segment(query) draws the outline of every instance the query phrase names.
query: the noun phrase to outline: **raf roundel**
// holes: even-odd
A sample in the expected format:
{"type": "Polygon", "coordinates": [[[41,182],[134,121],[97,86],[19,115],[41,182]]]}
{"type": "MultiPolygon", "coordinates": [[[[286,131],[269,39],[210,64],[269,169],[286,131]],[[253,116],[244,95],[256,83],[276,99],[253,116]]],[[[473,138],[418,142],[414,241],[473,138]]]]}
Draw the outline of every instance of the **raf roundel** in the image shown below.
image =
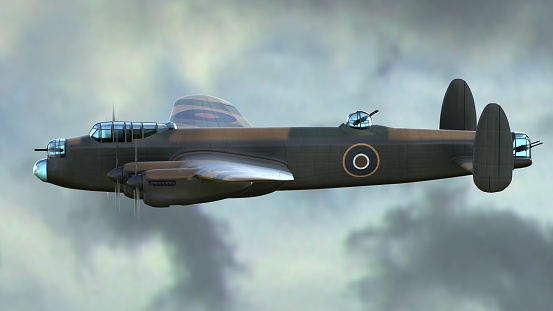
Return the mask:
{"type": "Polygon", "coordinates": [[[353,164],[355,168],[359,170],[363,170],[367,168],[369,166],[370,162],[370,160],[366,154],[361,153],[356,155],[355,155],[353,159],[353,164]]]}
{"type": "Polygon", "coordinates": [[[378,168],[380,163],[380,159],[378,154],[376,150],[371,146],[367,144],[362,143],[358,143],[349,147],[344,154],[342,163],[345,171],[350,175],[354,177],[367,177],[375,173],[378,168]]]}

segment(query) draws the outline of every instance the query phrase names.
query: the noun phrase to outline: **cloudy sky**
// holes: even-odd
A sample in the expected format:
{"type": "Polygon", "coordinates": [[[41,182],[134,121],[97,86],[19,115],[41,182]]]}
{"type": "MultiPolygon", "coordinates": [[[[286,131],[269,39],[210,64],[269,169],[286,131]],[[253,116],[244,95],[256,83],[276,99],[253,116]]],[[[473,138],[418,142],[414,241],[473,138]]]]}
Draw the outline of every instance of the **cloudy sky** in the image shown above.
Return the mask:
{"type": "Polygon", "coordinates": [[[5,168],[0,178],[0,310],[434,310],[549,310],[553,302],[553,174],[547,156],[553,149],[553,5],[548,1],[378,1],[167,1],[74,1],[3,0],[0,12],[0,117],[2,125],[0,155],[5,168]],[[380,109],[374,123],[396,127],[437,128],[442,97],[451,78],[466,78],[475,97],[478,114],[489,101],[503,105],[513,130],[523,131],[546,144],[534,150],[534,166],[515,172],[511,186],[499,194],[484,194],[474,187],[471,177],[402,185],[276,193],[258,198],[229,200],[194,206],[155,209],[142,205],[140,222],[133,216],[132,201],[125,198],[119,212],[111,195],[63,189],[39,181],[31,173],[32,165],[44,155],[32,151],[54,138],[84,135],[94,123],[109,119],[114,105],[119,119],[166,122],[176,97],[204,92],[231,101],[254,126],[338,126],[352,110],[380,109]]]}

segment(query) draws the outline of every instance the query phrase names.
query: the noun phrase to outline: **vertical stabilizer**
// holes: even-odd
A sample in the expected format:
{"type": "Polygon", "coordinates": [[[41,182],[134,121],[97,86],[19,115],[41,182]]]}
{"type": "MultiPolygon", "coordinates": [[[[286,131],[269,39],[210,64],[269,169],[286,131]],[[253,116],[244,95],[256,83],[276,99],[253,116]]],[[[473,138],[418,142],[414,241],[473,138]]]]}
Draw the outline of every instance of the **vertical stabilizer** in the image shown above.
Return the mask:
{"type": "Polygon", "coordinates": [[[476,186],[481,190],[485,192],[498,192],[504,190],[511,183],[512,177],[512,171],[514,167],[513,147],[512,136],[507,118],[501,106],[497,104],[490,104],[486,106],[479,119],[474,142],[473,165],[473,179],[476,186]]]}
{"type": "Polygon", "coordinates": [[[467,83],[461,79],[454,79],[449,85],[446,91],[442,104],[440,120],[440,129],[453,130],[465,130],[476,131],[476,113],[474,99],[467,83]]]}

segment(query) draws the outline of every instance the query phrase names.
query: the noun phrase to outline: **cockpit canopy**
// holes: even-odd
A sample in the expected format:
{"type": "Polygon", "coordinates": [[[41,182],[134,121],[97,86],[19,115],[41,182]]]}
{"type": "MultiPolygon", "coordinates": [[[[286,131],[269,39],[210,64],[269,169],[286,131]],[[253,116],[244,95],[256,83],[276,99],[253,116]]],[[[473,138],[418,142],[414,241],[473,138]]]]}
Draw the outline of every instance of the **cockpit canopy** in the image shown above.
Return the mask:
{"type": "Polygon", "coordinates": [[[94,140],[101,142],[131,142],[135,139],[142,139],[154,135],[158,133],[177,128],[176,124],[172,122],[163,123],[145,122],[120,122],[117,121],[113,122],[104,122],[95,124],[88,135],[94,140]]]}
{"type": "Polygon", "coordinates": [[[372,126],[372,119],[370,114],[364,111],[359,110],[357,111],[352,113],[348,115],[346,122],[347,125],[352,128],[357,129],[363,129],[368,128],[372,126]]]}

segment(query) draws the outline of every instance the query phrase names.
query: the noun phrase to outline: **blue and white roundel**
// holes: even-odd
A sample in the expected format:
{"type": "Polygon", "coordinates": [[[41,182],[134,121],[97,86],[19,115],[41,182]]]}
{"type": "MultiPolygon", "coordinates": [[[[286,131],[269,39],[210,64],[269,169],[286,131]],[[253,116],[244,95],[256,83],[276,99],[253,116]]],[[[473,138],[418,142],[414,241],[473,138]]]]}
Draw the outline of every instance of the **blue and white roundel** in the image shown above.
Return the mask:
{"type": "Polygon", "coordinates": [[[376,150],[371,146],[367,144],[362,143],[358,143],[348,148],[344,154],[342,163],[345,171],[350,175],[354,177],[367,177],[375,173],[379,166],[380,159],[378,154],[376,150]]]}

